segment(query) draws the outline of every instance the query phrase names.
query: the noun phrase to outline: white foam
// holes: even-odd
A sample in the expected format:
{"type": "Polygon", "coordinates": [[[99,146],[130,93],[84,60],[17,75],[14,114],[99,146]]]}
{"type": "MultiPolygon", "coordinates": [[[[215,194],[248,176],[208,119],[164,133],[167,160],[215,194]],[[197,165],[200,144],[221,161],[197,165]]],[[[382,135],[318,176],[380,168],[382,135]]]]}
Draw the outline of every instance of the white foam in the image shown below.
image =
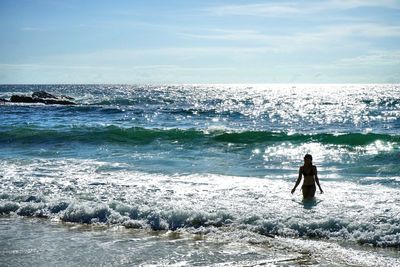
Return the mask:
{"type": "Polygon", "coordinates": [[[162,175],[118,170],[111,173],[106,171],[105,163],[87,160],[83,161],[51,161],[39,160],[29,163],[2,163],[8,165],[2,179],[4,181],[0,186],[1,191],[9,194],[1,194],[0,213],[7,214],[14,213],[23,216],[36,216],[77,223],[98,223],[122,225],[133,228],[147,228],[155,230],[174,230],[183,228],[195,231],[206,228],[221,227],[238,230],[243,229],[266,236],[296,237],[338,240],[350,240],[357,243],[381,246],[400,246],[400,209],[398,205],[400,199],[396,189],[379,185],[364,185],[340,181],[321,181],[326,193],[317,197],[317,203],[302,203],[299,189],[292,197],[290,190],[294,182],[281,179],[265,179],[216,175],[162,175]],[[31,171],[38,170],[38,165],[44,169],[48,166],[57,166],[58,176],[48,176],[45,182],[39,183],[31,171]]]}

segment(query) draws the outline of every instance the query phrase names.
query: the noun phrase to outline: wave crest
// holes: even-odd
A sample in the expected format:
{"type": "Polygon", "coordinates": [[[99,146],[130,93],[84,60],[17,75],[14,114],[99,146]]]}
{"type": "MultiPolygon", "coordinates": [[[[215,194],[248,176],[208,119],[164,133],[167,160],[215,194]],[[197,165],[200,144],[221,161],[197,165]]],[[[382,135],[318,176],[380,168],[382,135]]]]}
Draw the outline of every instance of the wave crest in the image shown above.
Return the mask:
{"type": "Polygon", "coordinates": [[[154,128],[152,129],[139,127],[123,128],[115,126],[95,127],[76,127],[56,129],[44,129],[31,126],[22,126],[18,127],[11,127],[0,129],[0,143],[7,144],[17,143],[32,144],[38,144],[46,142],[72,142],[95,143],[115,143],[138,144],[145,144],[150,143],[156,140],[167,141],[175,141],[195,143],[201,142],[206,143],[238,143],[242,144],[265,143],[286,142],[297,143],[318,142],[324,144],[355,146],[367,145],[378,141],[400,143],[400,136],[395,135],[368,133],[367,134],[359,133],[331,134],[332,133],[309,134],[290,134],[282,132],[254,131],[236,131],[221,130],[205,131],[193,129],[160,129],[154,128]]]}
{"type": "Polygon", "coordinates": [[[201,232],[206,233],[214,228],[227,227],[224,231],[228,229],[233,231],[246,229],[251,232],[272,238],[276,236],[289,237],[300,237],[342,240],[352,240],[358,243],[382,247],[400,247],[399,233],[400,231],[398,218],[394,218],[381,224],[372,222],[365,222],[351,221],[347,219],[331,218],[309,221],[297,221],[293,219],[281,220],[259,216],[248,218],[237,218],[231,214],[222,211],[208,212],[181,209],[159,210],[155,207],[139,207],[112,201],[110,204],[90,202],[71,202],[66,205],[64,200],[52,203],[36,203],[32,202],[18,203],[9,201],[0,201],[0,214],[16,214],[20,216],[58,218],[62,221],[75,223],[92,224],[122,225],[127,228],[139,228],[155,230],[169,230],[186,229],[195,233],[201,232]],[[52,209],[57,206],[62,206],[62,209],[52,209]]]}

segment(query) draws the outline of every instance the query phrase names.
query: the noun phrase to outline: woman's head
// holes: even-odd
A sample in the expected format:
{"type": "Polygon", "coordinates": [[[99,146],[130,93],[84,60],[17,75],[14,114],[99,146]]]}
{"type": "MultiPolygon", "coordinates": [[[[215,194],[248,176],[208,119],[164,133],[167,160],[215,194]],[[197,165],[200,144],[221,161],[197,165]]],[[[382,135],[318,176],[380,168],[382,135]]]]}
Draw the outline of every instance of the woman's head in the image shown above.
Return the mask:
{"type": "Polygon", "coordinates": [[[312,161],[312,155],[310,154],[306,154],[304,157],[304,162],[306,163],[310,163],[311,165],[312,161]]]}

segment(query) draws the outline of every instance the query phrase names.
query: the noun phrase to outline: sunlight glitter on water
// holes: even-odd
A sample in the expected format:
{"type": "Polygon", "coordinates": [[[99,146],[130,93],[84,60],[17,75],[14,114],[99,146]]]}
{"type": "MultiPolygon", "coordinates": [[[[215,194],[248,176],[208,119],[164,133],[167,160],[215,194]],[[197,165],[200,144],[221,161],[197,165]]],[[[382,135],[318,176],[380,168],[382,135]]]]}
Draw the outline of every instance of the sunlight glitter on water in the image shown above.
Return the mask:
{"type": "MultiPolygon", "coordinates": [[[[240,85],[136,86],[82,85],[42,86],[27,85],[18,87],[0,86],[0,91],[26,93],[45,87],[61,94],[72,94],[79,105],[68,107],[36,105],[1,104],[0,144],[0,207],[1,219],[9,219],[1,232],[14,242],[20,237],[35,235],[35,227],[42,228],[43,238],[55,239],[58,247],[63,248],[49,229],[62,232],[65,225],[78,231],[68,236],[79,244],[69,250],[100,263],[113,259],[117,262],[156,264],[178,264],[221,265],[237,264],[292,265],[307,264],[368,266],[398,264],[399,255],[391,250],[399,247],[399,170],[397,158],[400,147],[398,110],[400,106],[398,85],[261,85],[244,87],[240,85]],[[325,193],[312,201],[302,201],[301,189],[290,195],[305,153],[312,154],[325,193]],[[130,252],[113,257],[113,244],[130,252]],[[23,219],[46,218],[33,227],[23,219]],[[122,237],[130,231],[135,231],[130,241],[122,237]],[[125,232],[116,238],[110,232],[125,232]],[[23,232],[13,240],[12,234],[18,231],[23,232]],[[19,228],[13,228],[13,222],[20,223],[19,228]],[[172,250],[174,258],[167,258],[172,250]],[[141,246],[153,251],[142,251],[141,246]]],[[[52,263],[50,250],[35,251],[35,238],[25,239],[26,249],[5,249],[2,259],[12,254],[28,254],[24,262],[36,262],[38,252],[52,263]]],[[[65,260],[61,254],[55,253],[59,260],[65,260]]]]}

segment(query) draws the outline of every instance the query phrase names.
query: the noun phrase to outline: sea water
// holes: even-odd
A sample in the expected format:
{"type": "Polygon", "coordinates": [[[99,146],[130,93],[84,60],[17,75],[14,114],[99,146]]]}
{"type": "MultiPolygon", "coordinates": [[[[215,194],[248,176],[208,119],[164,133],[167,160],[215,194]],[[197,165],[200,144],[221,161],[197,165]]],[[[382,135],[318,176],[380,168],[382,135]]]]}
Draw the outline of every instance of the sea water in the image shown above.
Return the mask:
{"type": "Polygon", "coordinates": [[[0,266],[128,266],[147,265],[204,266],[309,265],[332,266],[399,266],[400,260],[400,85],[81,85],[0,85],[0,97],[8,99],[12,94],[27,94],[43,90],[53,94],[72,96],[77,104],[72,106],[6,103],[0,104],[0,266]],[[312,153],[324,194],[317,193],[315,200],[302,201],[300,185],[294,195],[290,194],[305,153],[312,153]]]}

